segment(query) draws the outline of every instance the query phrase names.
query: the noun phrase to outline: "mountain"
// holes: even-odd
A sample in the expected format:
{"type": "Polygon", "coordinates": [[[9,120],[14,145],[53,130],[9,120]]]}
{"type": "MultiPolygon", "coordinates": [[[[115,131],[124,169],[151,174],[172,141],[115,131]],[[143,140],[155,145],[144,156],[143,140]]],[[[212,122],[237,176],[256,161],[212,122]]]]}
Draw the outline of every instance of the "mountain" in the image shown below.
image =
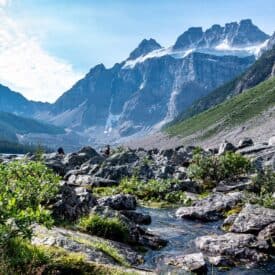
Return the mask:
{"type": "Polygon", "coordinates": [[[245,91],[231,98],[216,106],[190,118],[179,121],[168,127],[164,130],[171,136],[179,136],[191,140],[209,140],[215,138],[220,134],[224,140],[227,134],[232,134],[235,138],[243,132],[246,136],[249,131],[253,134],[253,138],[258,135],[264,135],[266,131],[273,131],[274,129],[275,114],[274,110],[275,104],[275,78],[271,77],[270,79],[264,81],[256,86],[245,91]]]}
{"type": "MultiPolygon", "coordinates": [[[[240,93],[247,89],[255,86],[270,77],[275,76],[275,45],[273,48],[264,52],[261,56],[247,71],[231,81],[214,90],[214,91],[196,101],[186,110],[182,113],[173,121],[165,126],[168,127],[173,124],[193,116],[202,112],[222,102],[230,97],[240,93]]],[[[266,48],[269,49],[269,47],[266,48]]]]}
{"type": "Polygon", "coordinates": [[[65,132],[63,129],[58,127],[37,121],[29,118],[25,118],[9,113],[4,112],[0,112],[0,140],[3,140],[13,142],[18,142],[19,136],[23,136],[30,133],[35,134],[46,134],[53,135],[64,134],[65,132]]]}
{"type": "Polygon", "coordinates": [[[29,117],[34,116],[36,113],[49,109],[51,105],[48,103],[36,102],[27,100],[26,98],[19,93],[11,90],[7,87],[0,84],[0,111],[13,113],[27,117],[29,117]]]}
{"type": "Polygon", "coordinates": [[[174,46],[165,49],[153,39],[143,40],[124,62],[115,64],[112,68],[107,68],[102,64],[95,66],[83,79],[79,81],[68,91],[63,94],[51,107],[49,111],[40,115],[39,119],[44,119],[56,125],[72,129],[93,142],[112,142],[134,135],[138,136],[158,129],[166,123],[173,120],[177,115],[191,106],[193,102],[207,95],[216,88],[233,79],[242,73],[255,62],[256,57],[262,48],[266,47],[269,36],[260,30],[249,20],[243,20],[239,23],[235,22],[227,24],[223,27],[215,25],[204,32],[201,28],[191,28],[181,35],[177,40],[174,46]]]}
{"type": "MultiPolygon", "coordinates": [[[[47,104],[28,101],[19,94],[13,93],[5,87],[0,88],[0,110],[6,111],[33,118],[66,128],[69,136],[65,144],[79,142],[98,144],[119,142],[130,137],[141,136],[149,132],[156,131],[186,110],[196,101],[206,96],[215,89],[235,78],[247,70],[255,61],[263,49],[267,47],[269,36],[260,30],[249,20],[243,20],[238,23],[234,22],[224,26],[214,25],[204,32],[201,28],[191,28],[182,34],[173,46],[165,48],[153,39],[145,39],[132,51],[127,59],[108,68],[100,64],[91,69],[84,78],[79,81],[53,104],[47,104]]],[[[43,136],[43,142],[53,142],[49,136],[43,136]]],[[[62,139],[57,142],[62,143],[62,139]]]]}
{"type": "Polygon", "coordinates": [[[172,49],[179,49],[202,48],[212,48],[216,47],[220,48],[237,47],[261,43],[269,38],[269,36],[263,32],[256,26],[252,22],[249,18],[245,20],[241,20],[239,24],[236,22],[228,23],[223,27],[217,24],[208,29],[204,33],[201,27],[194,27],[190,28],[179,37],[172,49]]]}

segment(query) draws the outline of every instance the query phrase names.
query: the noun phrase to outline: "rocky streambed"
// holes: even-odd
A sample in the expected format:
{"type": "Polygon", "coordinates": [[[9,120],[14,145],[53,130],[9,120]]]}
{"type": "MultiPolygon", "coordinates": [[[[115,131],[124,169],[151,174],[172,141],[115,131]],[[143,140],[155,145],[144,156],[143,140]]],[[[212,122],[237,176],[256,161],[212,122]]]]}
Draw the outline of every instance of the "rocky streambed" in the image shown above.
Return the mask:
{"type": "MultiPolygon", "coordinates": [[[[185,274],[192,272],[200,274],[271,274],[275,273],[274,250],[275,226],[275,210],[260,203],[253,203],[247,196],[247,192],[254,194],[251,189],[255,188],[252,178],[258,173],[258,177],[270,180],[269,192],[274,192],[273,178],[269,179],[265,174],[266,167],[274,171],[275,155],[275,142],[272,138],[269,143],[253,144],[253,140],[246,138],[237,145],[226,142],[219,147],[201,151],[202,156],[218,158],[229,152],[235,152],[248,158],[254,168],[253,173],[248,172],[230,180],[218,180],[214,186],[208,184],[206,193],[204,184],[189,177],[188,170],[194,161],[195,147],[181,147],[165,150],[152,149],[154,150],[116,148],[109,156],[103,156],[90,147],[86,147],[75,153],[65,154],[45,154],[41,160],[61,177],[59,193],[50,206],[57,225],[50,230],[40,226],[35,227],[35,235],[32,240],[33,244],[57,247],[84,255],[87,262],[94,262],[122,268],[130,273],[185,274]],[[147,206],[155,202],[165,202],[168,208],[154,208],[147,206]],[[141,207],[145,203],[147,207],[141,207]]],[[[274,193],[269,194],[267,205],[274,205],[274,193]]],[[[37,155],[27,155],[27,159],[36,161],[37,155]]],[[[3,157],[3,162],[12,161],[12,157],[3,157]]],[[[235,161],[235,155],[230,155],[230,161],[235,161]]]]}

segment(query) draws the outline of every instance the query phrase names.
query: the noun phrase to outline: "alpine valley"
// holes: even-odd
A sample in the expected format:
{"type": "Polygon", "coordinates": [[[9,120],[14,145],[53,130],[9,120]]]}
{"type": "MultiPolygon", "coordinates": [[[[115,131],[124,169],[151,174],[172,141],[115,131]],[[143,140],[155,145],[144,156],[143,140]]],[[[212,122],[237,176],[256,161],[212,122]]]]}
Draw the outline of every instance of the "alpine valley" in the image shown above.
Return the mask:
{"type": "Polygon", "coordinates": [[[224,26],[215,25],[204,31],[199,27],[192,27],[179,36],[174,45],[167,48],[163,47],[153,39],[145,39],[132,51],[127,59],[107,69],[102,63],[93,68],[69,90],[64,93],[55,103],[51,104],[31,101],[3,86],[0,87],[0,111],[12,113],[18,116],[27,117],[65,129],[65,132],[31,131],[20,133],[15,131],[18,141],[22,143],[37,143],[52,146],[63,144],[66,149],[71,150],[88,143],[96,147],[107,143],[116,144],[160,130],[163,126],[172,121],[189,108],[195,102],[208,95],[214,90],[245,72],[261,55],[265,50],[272,47],[274,39],[254,25],[249,18],[238,22],[229,23],[224,26]]]}

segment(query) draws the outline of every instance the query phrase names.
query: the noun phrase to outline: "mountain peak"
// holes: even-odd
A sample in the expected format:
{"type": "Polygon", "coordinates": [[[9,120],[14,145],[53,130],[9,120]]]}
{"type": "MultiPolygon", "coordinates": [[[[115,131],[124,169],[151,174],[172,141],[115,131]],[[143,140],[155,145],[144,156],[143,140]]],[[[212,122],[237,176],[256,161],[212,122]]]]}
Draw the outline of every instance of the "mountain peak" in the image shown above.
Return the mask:
{"type": "Polygon", "coordinates": [[[180,49],[185,50],[193,48],[210,48],[215,47],[221,43],[226,40],[229,46],[242,46],[253,45],[258,44],[263,42],[270,37],[262,31],[255,25],[253,23],[251,19],[244,19],[239,22],[226,23],[224,27],[217,24],[214,25],[210,28],[203,32],[202,28],[190,28],[179,37],[173,47],[175,49],[180,49]]]}
{"type": "Polygon", "coordinates": [[[128,60],[133,60],[143,55],[145,55],[152,51],[162,48],[160,44],[154,39],[150,38],[151,39],[143,39],[140,43],[136,49],[131,52],[129,57],[128,60]]]}
{"type": "Polygon", "coordinates": [[[192,45],[197,45],[200,40],[202,39],[203,35],[203,31],[201,27],[191,27],[178,38],[173,48],[176,49],[187,49],[192,47],[192,45]]]}

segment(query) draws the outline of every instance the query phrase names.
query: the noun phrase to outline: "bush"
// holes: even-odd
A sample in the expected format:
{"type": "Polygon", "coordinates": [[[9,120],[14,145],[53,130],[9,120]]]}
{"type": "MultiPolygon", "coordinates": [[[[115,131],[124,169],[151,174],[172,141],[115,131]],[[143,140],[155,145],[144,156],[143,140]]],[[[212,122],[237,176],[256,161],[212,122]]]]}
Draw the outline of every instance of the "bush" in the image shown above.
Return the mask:
{"type": "Polygon", "coordinates": [[[118,218],[116,217],[111,218],[107,217],[102,217],[97,214],[92,214],[87,217],[83,217],[79,222],[79,225],[80,229],[85,230],[85,231],[97,236],[113,240],[127,241],[129,236],[129,231],[125,224],[118,218]]]}
{"type": "Polygon", "coordinates": [[[192,162],[188,168],[187,175],[192,179],[197,180],[202,182],[206,188],[211,188],[215,186],[219,182],[223,180],[236,180],[242,175],[246,174],[251,170],[251,166],[250,161],[238,153],[228,152],[221,156],[211,155],[210,154],[206,155],[201,152],[196,152],[193,157],[192,162]]]}
{"type": "Polygon", "coordinates": [[[50,211],[46,209],[44,205],[57,193],[59,178],[43,164],[39,162],[15,161],[7,164],[0,164],[0,246],[3,247],[14,237],[30,238],[32,234],[32,230],[31,227],[34,222],[43,223],[48,226],[52,225],[52,220],[50,211]]]}
{"type": "Polygon", "coordinates": [[[257,175],[254,179],[252,184],[251,191],[253,191],[253,194],[252,192],[248,194],[248,199],[250,203],[255,203],[263,206],[268,208],[272,208],[275,209],[275,198],[273,198],[273,194],[275,193],[275,173],[270,169],[268,169],[263,172],[258,174],[257,175]]]}

